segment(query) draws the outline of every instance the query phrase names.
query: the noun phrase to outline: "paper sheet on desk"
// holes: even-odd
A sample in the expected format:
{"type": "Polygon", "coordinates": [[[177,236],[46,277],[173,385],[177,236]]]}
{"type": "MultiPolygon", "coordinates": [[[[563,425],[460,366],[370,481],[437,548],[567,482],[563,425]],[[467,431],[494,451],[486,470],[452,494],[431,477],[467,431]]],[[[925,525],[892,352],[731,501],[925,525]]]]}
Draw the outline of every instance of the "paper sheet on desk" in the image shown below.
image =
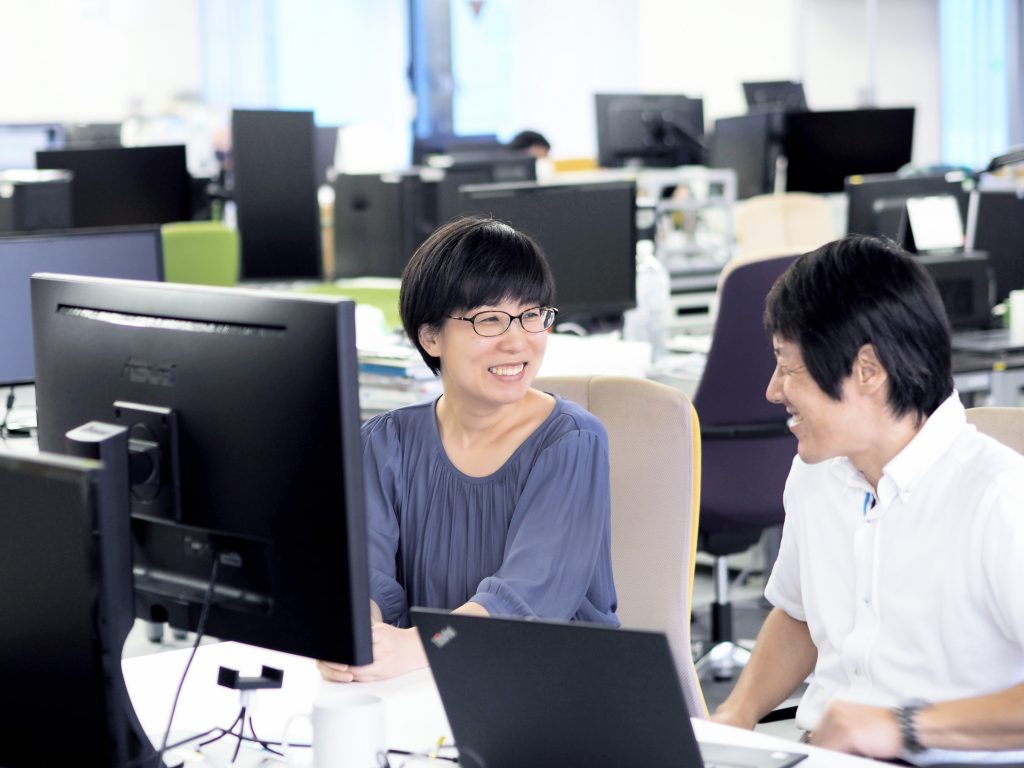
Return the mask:
{"type": "Polygon", "coordinates": [[[650,366],[651,348],[647,342],[624,341],[615,336],[603,335],[580,337],[563,334],[550,334],[544,360],[540,368],[538,376],[591,375],[617,375],[645,377],[650,366]]]}

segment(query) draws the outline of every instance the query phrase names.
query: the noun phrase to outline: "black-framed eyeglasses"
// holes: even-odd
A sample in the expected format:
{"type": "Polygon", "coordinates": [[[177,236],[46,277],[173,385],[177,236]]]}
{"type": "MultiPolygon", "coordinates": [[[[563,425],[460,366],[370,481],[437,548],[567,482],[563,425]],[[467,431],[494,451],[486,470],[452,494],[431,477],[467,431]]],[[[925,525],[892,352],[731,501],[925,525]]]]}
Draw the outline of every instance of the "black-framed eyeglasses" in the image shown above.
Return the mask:
{"type": "Polygon", "coordinates": [[[518,320],[524,331],[531,333],[539,333],[548,329],[553,325],[558,312],[558,308],[537,306],[527,309],[517,315],[498,310],[486,310],[469,317],[455,316],[449,316],[449,319],[470,322],[477,334],[486,337],[492,337],[501,335],[507,331],[513,320],[518,320]]]}

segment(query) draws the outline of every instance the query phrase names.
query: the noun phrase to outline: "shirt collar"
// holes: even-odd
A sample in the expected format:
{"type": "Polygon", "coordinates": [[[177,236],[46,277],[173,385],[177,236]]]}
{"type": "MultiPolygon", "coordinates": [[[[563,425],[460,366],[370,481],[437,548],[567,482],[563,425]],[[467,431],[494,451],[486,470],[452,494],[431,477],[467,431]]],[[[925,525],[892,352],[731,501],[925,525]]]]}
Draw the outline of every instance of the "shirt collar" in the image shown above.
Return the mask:
{"type": "MultiPolygon", "coordinates": [[[[916,483],[949,448],[966,426],[966,414],[958,394],[955,390],[927,419],[919,431],[912,439],[883,469],[883,476],[879,484],[878,493],[884,505],[895,494],[905,499],[911,492],[916,483]]],[[[845,457],[836,457],[831,464],[831,471],[847,484],[863,490],[872,490],[864,475],[845,457]]]]}

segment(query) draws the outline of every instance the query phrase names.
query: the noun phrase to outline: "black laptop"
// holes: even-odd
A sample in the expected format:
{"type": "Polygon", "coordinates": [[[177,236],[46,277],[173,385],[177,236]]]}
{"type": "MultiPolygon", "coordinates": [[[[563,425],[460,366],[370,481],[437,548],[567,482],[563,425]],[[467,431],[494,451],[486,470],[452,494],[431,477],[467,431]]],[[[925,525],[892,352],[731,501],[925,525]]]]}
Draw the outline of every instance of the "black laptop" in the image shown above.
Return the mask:
{"type": "Polygon", "coordinates": [[[805,754],[697,742],[666,637],[660,633],[560,622],[462,616],[440,611],[413,608],[411,614],[421,637],[458,748],[460,764],[474,768],[509,768],[527,765],[598,768],[620,768],[627,765],[693,768],[785,768],[803,760],[805,754]]]}

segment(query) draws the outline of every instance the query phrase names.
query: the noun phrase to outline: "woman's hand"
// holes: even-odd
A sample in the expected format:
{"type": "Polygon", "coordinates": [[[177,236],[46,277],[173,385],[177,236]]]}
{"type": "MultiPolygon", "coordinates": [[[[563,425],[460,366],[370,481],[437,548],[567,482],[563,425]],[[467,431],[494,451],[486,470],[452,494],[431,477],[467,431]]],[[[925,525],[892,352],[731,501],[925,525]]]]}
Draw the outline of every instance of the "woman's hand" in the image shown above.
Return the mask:
{"type": "Polygon", "coordinates": [[[318,669],[325,680],[336,682],[368,682],[392,678],[427,666],[427,660],[416,628],[401,629],[382,623],[376,623],[372,627],[373,662],[364,666],[354,666],[322,661],[317,662],[318,669]]]}

